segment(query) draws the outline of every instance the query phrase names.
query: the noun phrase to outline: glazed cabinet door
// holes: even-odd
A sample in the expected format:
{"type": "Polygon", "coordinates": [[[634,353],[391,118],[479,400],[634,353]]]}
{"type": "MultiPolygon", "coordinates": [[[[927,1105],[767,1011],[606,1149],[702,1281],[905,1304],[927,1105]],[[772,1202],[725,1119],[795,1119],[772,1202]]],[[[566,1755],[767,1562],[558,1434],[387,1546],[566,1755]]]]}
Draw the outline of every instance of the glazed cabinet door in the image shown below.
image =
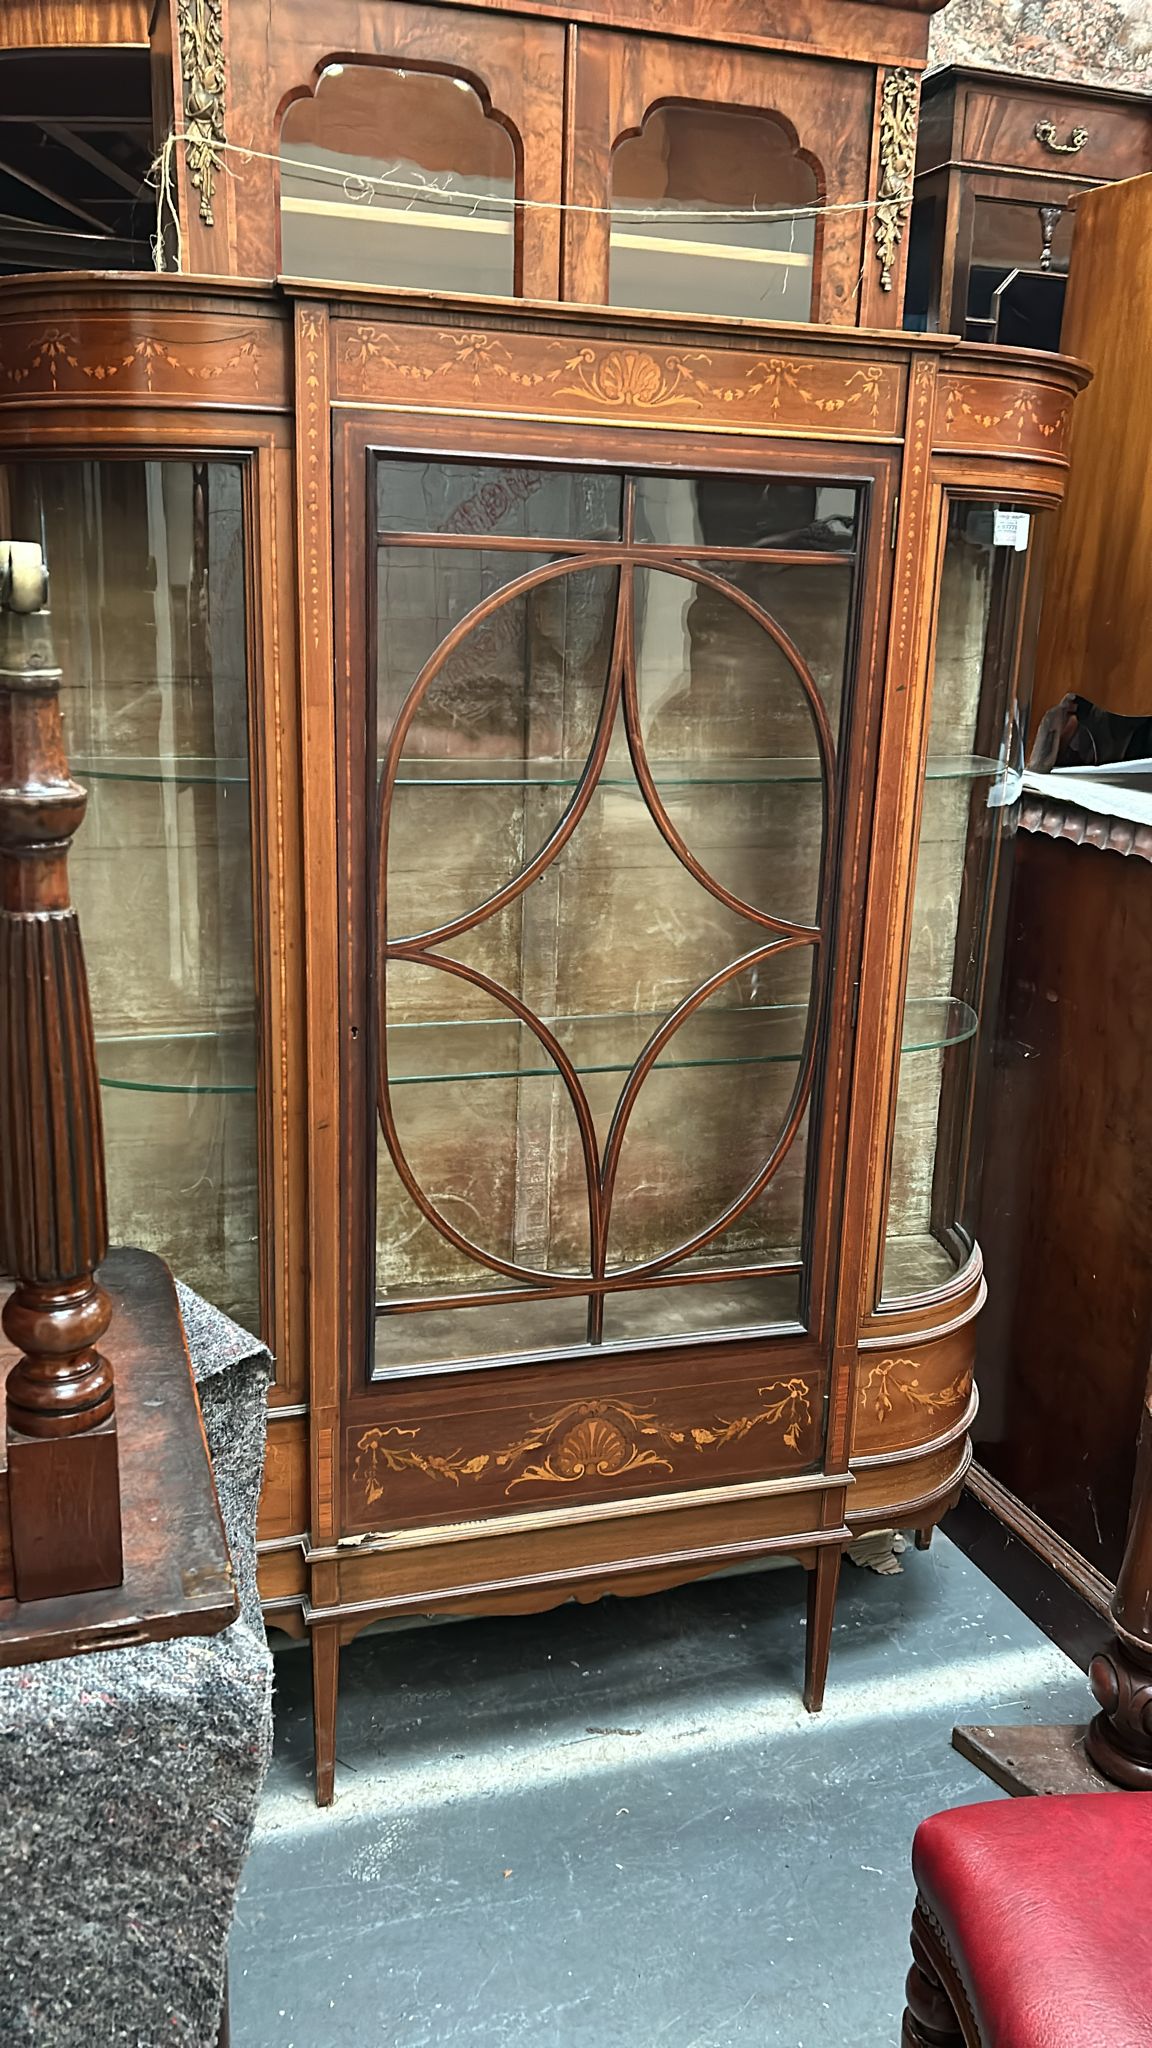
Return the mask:
{"type": "Polygon", "coordinates": [[[868,216],[858,204],[869,189],[875,70],[866,66],[580,28],[576,33],[575,116],[565,222],[565,297],[670,312],[705,312],[771,320],[852,323],[857,320],[868,216]],[[859,209],[821,214],[813,210],[847,203],[859,209]]]}
{"type": "Polygon", "coordinates": [[[568,1483],[654,1488],[809,1469],[821,1459],[838,1154],[830,1105],[845,1076],[852,1019],[844,991],[856,920],[839,898],[846,815],[863,807],[850,745],[869,508],[867,487],[833,477],[579,468],[368,449],[353,459],[348,484],[351,606],[350,685],[341,750],[349,938],[345,985],[347,1212],[356,1320],[372,1340],[353,1362],[355,1480],[368,1521],[388,1470],[389,1523],[410,1513],[401,1476],[436,1508],[428,1458],[448,1459],[478,1511],[555,1497],[556,1476],[536,1439],[542,1403],[568,1415],[582,1389],[599,1397],[600,1461],[568,1449],[568,1483]],[[489,1420],[472,1449],[460,1412],[479,1402],[489,1420]],[[355,531],[367,485],[368,543],[355,531]]]}
{"type": "Polygon", "coordinates": [[[250,1329],[261,1325],[257,987],[249,765],[250,617],[246,470],[235,459],[114,459],[6,461],[0,475],[10,532],[44,539],[69,767],[88,792],[87,814],[69,857],[70,881],[87,951],[105,1136],[111,1240],[157,1250],[176,1274],[250,1329]]]}

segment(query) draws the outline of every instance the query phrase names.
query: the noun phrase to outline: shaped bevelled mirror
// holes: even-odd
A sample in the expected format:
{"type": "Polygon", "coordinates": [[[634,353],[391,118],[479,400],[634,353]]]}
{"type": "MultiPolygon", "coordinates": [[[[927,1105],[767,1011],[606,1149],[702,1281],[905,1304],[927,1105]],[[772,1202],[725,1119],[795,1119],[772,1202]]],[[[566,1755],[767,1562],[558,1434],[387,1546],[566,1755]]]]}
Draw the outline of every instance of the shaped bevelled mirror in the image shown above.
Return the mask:
{"type": "Polygon", "coordinates": [[[333,64],[324,71],[313,96],[296,100],[286,110],[281,133],[281,263],[292,276],[370,284],[506,295],[514,292],[516,148],[511,132],[495,118],[470,80],[437,72],[375,64],[333,64]]]}
{"type": "Polygon", "coordinates": [[[622,139],[613,151],[610,259],[610,304],[676,312],[700,312],[772,320],[808,321],[812,316],[818,178],[813,166],[798,152],[785,123],[760,110],[669,104],[651,110],[640,134],[622,139]]]}

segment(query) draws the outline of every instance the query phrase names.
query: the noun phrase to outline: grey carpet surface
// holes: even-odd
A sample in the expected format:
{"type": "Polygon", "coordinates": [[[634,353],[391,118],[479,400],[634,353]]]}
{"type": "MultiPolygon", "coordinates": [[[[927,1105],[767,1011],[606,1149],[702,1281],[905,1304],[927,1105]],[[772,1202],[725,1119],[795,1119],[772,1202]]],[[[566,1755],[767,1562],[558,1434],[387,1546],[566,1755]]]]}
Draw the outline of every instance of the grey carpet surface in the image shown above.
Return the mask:
{"type": "Polygon", "coordinates": [[[255,1520],[263,1463],[269,1354],[260,1343],[185,1287],[178,1288],[226,1530],[243,1602],[243,1617],[216,1638],[192,1638],[0,1671],[0,2044],[8,2048],[208,2048],[218,2035],[228,1934],[271,1745],[271,1668],[255,1590],[255,1520]]]}

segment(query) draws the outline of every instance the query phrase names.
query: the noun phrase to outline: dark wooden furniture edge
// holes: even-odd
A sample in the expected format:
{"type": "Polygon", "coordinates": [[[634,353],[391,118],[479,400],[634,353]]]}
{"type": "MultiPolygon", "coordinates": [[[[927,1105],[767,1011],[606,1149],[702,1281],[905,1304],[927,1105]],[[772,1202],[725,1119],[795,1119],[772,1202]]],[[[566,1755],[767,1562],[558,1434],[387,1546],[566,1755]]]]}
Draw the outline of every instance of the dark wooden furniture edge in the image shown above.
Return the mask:
{"type": "Polygon", "coordinates": [[[1076,844],[1087,844],[1101,851],[1130,855],[1152,862],[1152,826],[1086,809],[1071,800],[1060,801],[1026,791],[1022,797],[1018,822],[1020,829],[1076,844]]]}
{"type": "MultiPolygon", "coordinates": [[[[0,1667],[167,1639],[179,1635],[215,1635],[238,1617],[239,1605],[173,1281],[162,1260],[144,1250],[112,1250],[98,1273],[114,1308],[107,1341],[116,1369],[123,1526],[124,1576],[121,1585],[64,1598],[0,1602],[0,1667]]],[[[5,1374],[15,1355],[10,1345],[0,1346],[0,1374],[5,1374]]]]}
{"type": "Polygon", "coordinates": [[[918,1895],[913,1915],[910,1939],[913,1959],[906,1981],[906,2003],[901,2033],[901,2048],[985,2048],[968,1996],[941,1929],[922,1897],[918,1895]]]}
{"type": "Polygon", "coordinates": [[[1112,1590],[1108,1582],[978,1463],[971,1465],[963,1495],[941,1524],[945,1533],[1014,1604],[1085,1671],[1099,1646],[1101,1621],[1107,1619],[1112,1590]]]}
{"type": "Polygon", "coordinates": [[[959,63],[948,63],[925,70],[921,92],[926,98],[944,92],[954,82],[972,82],[998,92],[1017,88],[1034,93],[1055,93],[1074,98],[1102,99],[1148,109],[1148,95],[1134,89],[1091,84],[1069,79],[1055,79],[1025,72],[1012,72],[959,63]]]}
{"type": "Polygon", "coordinates": [[[952,1743],[955,1750],[1011,1796],[1047,1796],[1109,1791],[1121,1789],[1097,1770],[1084,1750],[1088,1727],[1084,1723],[1061,1725],[963,1725],[952,1728],[952,1743]]]}

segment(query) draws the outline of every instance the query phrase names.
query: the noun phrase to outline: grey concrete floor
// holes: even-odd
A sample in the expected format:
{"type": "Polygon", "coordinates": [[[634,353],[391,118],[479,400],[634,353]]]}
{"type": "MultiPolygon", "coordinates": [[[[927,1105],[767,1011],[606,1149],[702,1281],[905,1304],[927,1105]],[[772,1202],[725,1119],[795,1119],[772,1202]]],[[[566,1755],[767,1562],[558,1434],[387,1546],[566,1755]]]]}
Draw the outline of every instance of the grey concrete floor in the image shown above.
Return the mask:
{"type": "Polygon", "coordinates": [[[233,2048],[746,2048],[897,2048],[912,1895],[908,1850],[917,1821],[932,1810],[999,1795],[949,1748],[954,1720],[1082,1720],[1088,1699],[1082,1675],[939,1535],[929,1554],[906,1553],[900,1577],[844,1567],[826,1711],[810,1720],[799,1703],[804,1582],[798,1567],[526,1618],[466,1622],[361,1639],[344,1652],[336,1805],[322,1814],[311,1805],[308,1654],[290,1649],[277,1659],[277,1749],[241,1899],[232,1952],[233,2048]]]}

